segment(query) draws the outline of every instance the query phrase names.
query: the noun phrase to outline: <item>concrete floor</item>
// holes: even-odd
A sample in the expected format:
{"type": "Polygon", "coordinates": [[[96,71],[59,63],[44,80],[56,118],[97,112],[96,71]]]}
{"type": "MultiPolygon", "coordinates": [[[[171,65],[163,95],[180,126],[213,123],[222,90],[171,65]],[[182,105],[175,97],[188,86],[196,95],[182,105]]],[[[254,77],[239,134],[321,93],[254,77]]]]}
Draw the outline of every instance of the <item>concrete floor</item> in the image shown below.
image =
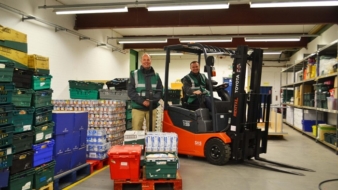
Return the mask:
{"type": "MultiPolygon", "coordinates": [[[[284,126],[284,131],[288,133],[284,138],[272,139],[268,140],[268,153],[265,155],[261,155],[262,158],[308,168],[316,171],[314,172],[298,171],[306,175],[304,176],[299,176],[271,171],[252,167],[246,165],[231,163],[224,166],[216,166],[208,164],[204,159],[192,158],[185,156],[180,156],[180,166],[179,170],[183,180],[183,190],[215,190],[219,189],[234,190],[317,190],[320,182],[325,180],[338,178],[338,157],[333,150],[328,148],[301,134],[288,126],[284,126]]],[[[110,179],[109,168],[106,169],[74,187],[72,190],[113,190],[113,181],[110,179]]],[[[338,181],[326,183],[322,187],[323,190],[338,190],[338,181]]]]}

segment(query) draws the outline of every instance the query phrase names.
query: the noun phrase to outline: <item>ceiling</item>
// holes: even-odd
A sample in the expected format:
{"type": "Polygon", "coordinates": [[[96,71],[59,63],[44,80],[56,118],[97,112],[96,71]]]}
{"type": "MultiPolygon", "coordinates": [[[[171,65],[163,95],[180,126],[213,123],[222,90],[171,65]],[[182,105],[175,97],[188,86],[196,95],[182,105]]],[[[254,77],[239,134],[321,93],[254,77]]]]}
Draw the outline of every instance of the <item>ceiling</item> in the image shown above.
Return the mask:
{"type": "MultiPolygon", "coordinates": [[[[109,5],[128,5],[128,13],[78,14],[76,18],[74,29],[78,30],[101,29],[105,29],[109,28],[124,37],[155,37],[164,36],[168,38],[168,43],[130,44],[124,44],[124,49],[163,49],[163,46],[180,43],[177,37],[188,36],[229,36],[233,37],[233,42],[211,43],[205,43],[211,45],[228,48],[234,48],[240,45],[246,45],[253,47],[268,49],[272,51],[279,50],[283,50],[283,56],[278,56],[278,60],[282,57],[286,59],[299,49],[304,47],[316,36],[332,24],[338,24],[338,6],[332,7],[281,8],[266,8],[256,9],[250,8],[248,0],[223,1],[224,2],[230,2],[230,8],[222,10],[174,11],[148,12],[145,6],[152,4],[158,4],[172,2],[198,2],[195,0],[183,0],[179,1],[175,0],[170,1],[166,0],[95,0],[95,4],[109,5]],[[309,35],[296,42],[245,42],[243,36],[249,36],[251,35],[309,35]]],[[[62,4],[66,6],[75,5],[87,6],[94,3],[92,0],[51,0],[46,2],[46,6],[58,5],[62,4]]],[[[272,2],[272,0],[253,0],[250,2],[272,2]]],[[[109,44],[112,40],[107,40],[109,44]]]]}

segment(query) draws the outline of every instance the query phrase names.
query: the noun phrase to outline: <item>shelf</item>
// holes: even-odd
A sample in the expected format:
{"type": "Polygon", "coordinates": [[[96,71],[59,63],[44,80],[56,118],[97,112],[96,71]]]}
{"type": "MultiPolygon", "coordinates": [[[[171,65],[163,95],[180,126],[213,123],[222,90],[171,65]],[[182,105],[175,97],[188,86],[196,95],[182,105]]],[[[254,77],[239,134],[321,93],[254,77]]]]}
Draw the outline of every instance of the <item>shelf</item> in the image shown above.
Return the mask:
{"type": "Polygon", "coordinates": [[[322,76],[317,77],[315,80],[318,80],[327,78],[334,77],[338,75],[338,72],[336,72],[334,73],[322,76]]]}
{"type": "Polygon", "coordinates": [[[335,150],[338,150],[338,149],[335,145],[325,142],[327,141],[317,140],[319,142],[335,150]]]}
{"type": "Polygon", "coordinates": [[[304,109],[317,110],[317,108],[313,107],[303,106],[304,109]]]}
{"type": "Polygon", "coordinates": [[[338,113],[338,111],[336,110],[330,110],[321,108],[317,108],[318,111],[326,112],[331,113],[338,113]]]}
{"type": "Polygon", "coordinates": [[[281,71],[284,72],[297,72],[301,70],[302,70],[303,66],[303,62],[306,61],[307,61],[307,59],[316,55],[316,53],[313,53],[305,57],[297,63],[293,65],[292,65],[287,68],[281,71]]]}
{"type": "Polygon", "coordinates": [[[295,84],[290,84],[286,85],[283,85],[282,88],[294,87],[292,86],[295,84]]]}

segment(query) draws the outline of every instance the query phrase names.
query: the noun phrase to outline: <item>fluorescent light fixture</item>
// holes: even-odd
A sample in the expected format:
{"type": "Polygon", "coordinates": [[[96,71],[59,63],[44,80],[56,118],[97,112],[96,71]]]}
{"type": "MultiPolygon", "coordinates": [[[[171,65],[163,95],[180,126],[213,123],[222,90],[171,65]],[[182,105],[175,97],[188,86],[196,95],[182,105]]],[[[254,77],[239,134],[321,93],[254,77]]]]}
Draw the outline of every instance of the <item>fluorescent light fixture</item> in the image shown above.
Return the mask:
{"type": "Polygon", "coordinates": [[[165,38],[152,38],[146,39],[148,38],[131,39],[133,38],[127,39],[127,38],[125,39],[117,39],[118,43],[123,44],[127,44],[144,43],[167,43],[167,39],[165,38]]]}
{"type": "Polygon", "coordinates": [[[209,4],[211,3],[205,4],[191,3],[190,5],[184,4],[176,4],[157,6],[149,6],[147,7],[148,11],[170,11],[187,10],[199,10],[218,9],[228,9],[229,7],[229,3],[217,3],[209,4]]]}
{"type": "Polygon", "coordinates": [[[291,37],[285,36],[277,37],[279,36],[274,37],[270,37],[266,36],[267,37],[245,37],[245,41],[248,42],[278,42],[295,41],[300,41],[300,37],[294,36],[289,36],[291,37]]]}
{"type": "MultiPolygon", "coordinates": [[[[162,56],[167,54],[165,52],[161,53],[160,52],[158,53],[149,53],[149,55],[154,56],[162,56]]],[[[170,55],[175,55],[179,56],[180,55],[185,55],[182,53],[170,53],[170,55]]]]}
{"type": "Polygon", "coordinates": [[[264,52],[263,50],[263,54],[266,55],[278,55],[282,53],[281,51],[269,52],[264,52]]]}
{"type": "Polygon", "coordinates": [[[280,7],[310,7],[315,6],[313,7],[324,6],[338,6],[338,1],[302,1],[304,2],[301,1],[297,2],[281,2],[263,3],[250,3],[250,7],[253,8],[263,8],[280,7]]]}
{"type": "Polygon", "coordinates": [[[199,42],[232,42],[232,38],[230,37],[197,37],[193,38],[179,38],[180,42],[182,43],[199,42]]]}
{"type": "Polygon", "coordinates": [[[102,8],[104,7],[100,8],[87,8],[81,9],[77,8],[71,9],[55,9],[54,12],[59,15],[62,14],[85,14],[102,13],[113,13],[124,12],[128,12],[128,8],[126,7],[107,8],[102,8]]]}

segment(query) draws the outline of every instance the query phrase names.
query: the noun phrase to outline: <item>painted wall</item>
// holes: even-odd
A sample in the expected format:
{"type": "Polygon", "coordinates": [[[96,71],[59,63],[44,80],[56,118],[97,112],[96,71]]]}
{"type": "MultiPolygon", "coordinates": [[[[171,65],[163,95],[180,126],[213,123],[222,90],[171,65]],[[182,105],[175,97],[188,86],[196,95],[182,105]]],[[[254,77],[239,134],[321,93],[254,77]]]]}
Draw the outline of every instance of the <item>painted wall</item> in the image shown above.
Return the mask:
{"type": "MultiPolygon", "coordinates": [[[[28,42],[28,54],[37,54],[42,56],[49,57],[51,74],[53,76],[51,88],[54,90],[53,99],[64,99],[69,98],[69,91],[68,80],[110,80],[116,78],[121,78],[128,77],[129,69],[129,53],[124,54],[117,52],[112,52],[112,50],[107,48],[97,47],[95,43],[87,40],[79,40],[78,36],[63,31],[55,32],[55,28],[33,20],[22,22],[21,15],[0,8],[0,25],[14,29],[27,34],[28,42]]],[[[28,1],[16,0],[0,0],[0,3],[14,8],[20,11],[68,29],[72,29],[74,25],[75,15],[57,15],[50,9],[38,9],[38,6],[42,6],[45,1],[39,0],[32,0],[28,1]]],[[[77,32],[103,43],[106,42],[106,36],[115,36],[110,29],[104,30],[77,31],[77,32]]],[[[53,4],[57,3],[55,0],[53,4]]]]}

